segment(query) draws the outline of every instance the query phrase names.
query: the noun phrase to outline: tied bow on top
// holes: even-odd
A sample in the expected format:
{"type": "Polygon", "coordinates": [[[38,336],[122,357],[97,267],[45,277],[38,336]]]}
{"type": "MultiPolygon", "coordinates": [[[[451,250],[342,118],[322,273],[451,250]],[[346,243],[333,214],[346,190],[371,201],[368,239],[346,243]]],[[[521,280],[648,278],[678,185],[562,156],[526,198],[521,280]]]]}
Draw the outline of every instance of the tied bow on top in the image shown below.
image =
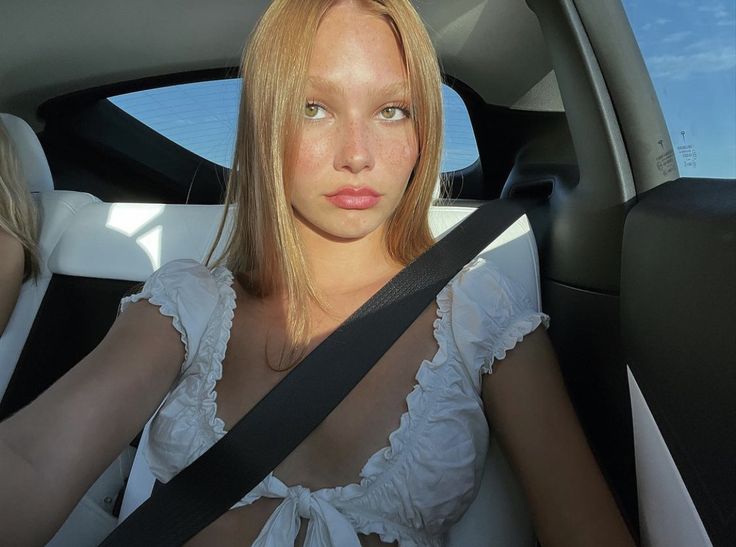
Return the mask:
{"type": "Polygon", "coordinates": [[[267,490],[266,497],[283,498],[283,502],[278,506],[269,518],[252,546],[257,547],[282,547],[294,544],[300,529],[302,518],[309,519],[304,547],[360,547],[360,542],[353,527],[342,514],[317,492],[313,492],[302,486],[288,487],[274,476],[269,476],[264,482],[267,490]]]}

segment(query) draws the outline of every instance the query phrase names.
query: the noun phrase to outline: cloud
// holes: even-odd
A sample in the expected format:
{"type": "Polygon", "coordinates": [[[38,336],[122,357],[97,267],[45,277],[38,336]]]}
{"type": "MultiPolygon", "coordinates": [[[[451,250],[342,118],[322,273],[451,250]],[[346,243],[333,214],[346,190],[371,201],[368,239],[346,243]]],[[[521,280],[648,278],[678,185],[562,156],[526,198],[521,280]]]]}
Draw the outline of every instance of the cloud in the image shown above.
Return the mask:
{"type": "Polygon", "coordinates": [[[713,40],[709,38],[705,38],[692,43],[684,47],[683,51],[691,52],[695,52],[708,51],[709,49],[713,49],[714,45],[713,40]]]}
{"type": "Polygon", "coordinates": [[[721,2],[716,4],[708,5],[702,5],[698,7],[698,11],[713,14],[716,18],[721,19],[727,18],[731,16],[731,15],[726,8],[721,2]]]}
{"type": "Polygon", "coordinates": [[[736,51],[734,48],[734,44],[729,40],[725,41],[716,37],[708,37],[696,41],[680,48],[682,51],[696,53],[711,52],[730,48],[731,51],[736,51]]]}
{"type": "Polygon", "coordinates": [[[656,18],[653,22],[649,22],[641,26],[640,29],[642,31],[647,31],[651,30],[655,26],[663,26],[668,24],[672,21],[670,19],[662,18],[656,18]]]}
{"type": "Polygon", "coordinates": [[[692,35],[692,31],[685,31],[681,32],[676,32],[669,35],[665,36],[661,39],[661,43],[668,44],[677,43],[682,41],[686,38],[692,35]]]}
{"type": "Polygon", "coordinates": [[[721,19],[715,24],[718,26],[736,26],[736,19],[731,19],[729,20],[725,19],[721,19]]]}
{"type": "Polygon", "coordinates": [[[659,55],[646,58],[646,63],[653,78],[658,78],[674,80],[685,80],[697,74],[712,73],[736,69],[736,50],[729,46],[721,46],[710,50],[698,51],[681,55],[659,55]]]}

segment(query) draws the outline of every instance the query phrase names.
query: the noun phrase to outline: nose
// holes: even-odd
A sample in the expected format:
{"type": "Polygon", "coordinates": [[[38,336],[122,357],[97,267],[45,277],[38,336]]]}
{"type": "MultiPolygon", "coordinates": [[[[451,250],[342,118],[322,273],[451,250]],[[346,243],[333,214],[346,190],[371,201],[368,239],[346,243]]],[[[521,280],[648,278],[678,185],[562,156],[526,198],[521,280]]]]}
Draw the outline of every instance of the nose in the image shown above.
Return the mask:
{"type": "Polygon", "coordinates": [[[368,123],[358,120],[351,120],[345,122],[340,135],[340,143],[336,152],[335,159],[335,168],[338,170],[346,170],[352,173],[356,174],[364,170],[370,170],[374,164],[374,159],[372,137],[370,128],[368,123]]]}

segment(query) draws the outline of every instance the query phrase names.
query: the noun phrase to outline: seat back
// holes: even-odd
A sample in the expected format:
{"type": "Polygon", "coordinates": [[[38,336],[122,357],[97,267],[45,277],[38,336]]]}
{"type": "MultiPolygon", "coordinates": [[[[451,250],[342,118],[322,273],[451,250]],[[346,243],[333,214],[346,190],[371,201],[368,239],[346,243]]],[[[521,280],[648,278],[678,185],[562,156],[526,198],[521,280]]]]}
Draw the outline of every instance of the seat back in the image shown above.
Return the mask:
{"type": "Polygon", "coordinates": [[[10,138],[14,145],[25,181],[30,192],[44,192],[54,189],[53,180],[47,159],[40,142],[34,131],[25,121],[18,117],[7,113],[0,113],[0,118],[10,138]]]}
{"type": "Polygon", "coordinates": [[[0,400],[2,400],[50,280],[51,274],[47,265],[48,258],[72,217],[83,206],[97,200],[92,195],[73,192],[55,192],[48,162],[37,136],[26,122],[15,116],[5,113],[0,113],[0,119],[5,127],[18,155],[21,171],[30,192],[32,192],[39,210],[40,229],[39,244],[40,274],[35,280],[29,280],[24,283],[19,294],[13,313],[0,339],[0,400]]]}

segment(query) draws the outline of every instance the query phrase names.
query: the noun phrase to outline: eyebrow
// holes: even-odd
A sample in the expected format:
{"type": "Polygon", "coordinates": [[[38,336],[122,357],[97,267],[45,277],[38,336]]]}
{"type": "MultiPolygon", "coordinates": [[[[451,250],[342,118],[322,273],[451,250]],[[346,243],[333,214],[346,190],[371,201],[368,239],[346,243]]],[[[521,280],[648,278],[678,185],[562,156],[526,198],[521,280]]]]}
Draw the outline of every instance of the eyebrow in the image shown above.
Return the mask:
{"type": "MultiPolygon", "coordinates": [[[[308,77],[308,83],[321,90],[327,92],[340,95],[347,95],[345,88],[340,84],[336,82],[319,77],[308,77]]],[[[397,81],[384,86],[371,92],[371,95],[377,95],[381,96],[386,95],[390,96],[395,95],[399,95],[404,96],[409,94],[409,88],[407,82],[403,81],[397,81]]]]}

